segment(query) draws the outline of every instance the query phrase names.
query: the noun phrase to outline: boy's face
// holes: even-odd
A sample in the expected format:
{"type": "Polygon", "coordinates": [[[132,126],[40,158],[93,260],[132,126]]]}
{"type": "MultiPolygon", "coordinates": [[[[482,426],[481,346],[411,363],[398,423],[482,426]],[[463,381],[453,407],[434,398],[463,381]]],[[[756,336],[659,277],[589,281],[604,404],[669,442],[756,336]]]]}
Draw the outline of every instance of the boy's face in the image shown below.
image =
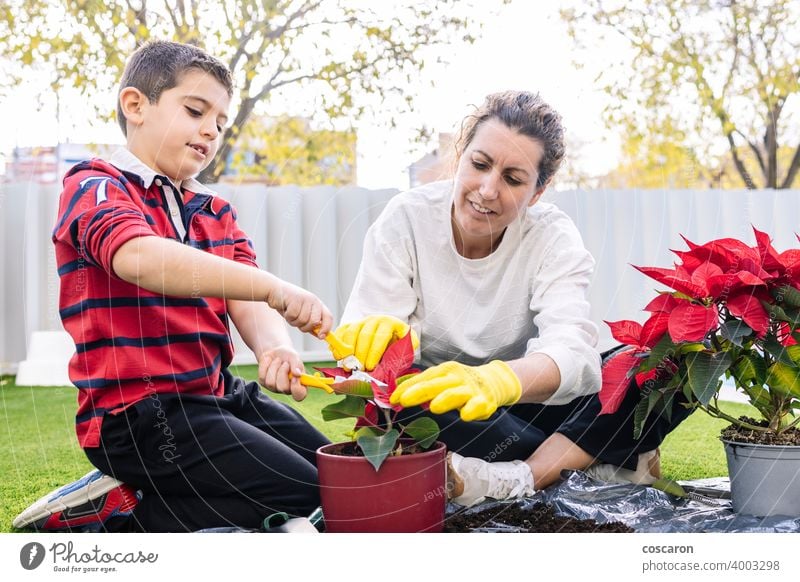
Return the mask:
{"type": "Polygon", "coordinates": [[[227,115],[230,99],[224,86],[211,75],[198,69],[190,69],[182,75],[177,86],[162,93],[157,103],[151,103],[144,99],[141,106],[141,114],[128,120],[128,146],[135,155],[158,173],[166,176],[176,182],[195,176],[208,166],[219,149],[223,129],[228,119],[227,115]]]}

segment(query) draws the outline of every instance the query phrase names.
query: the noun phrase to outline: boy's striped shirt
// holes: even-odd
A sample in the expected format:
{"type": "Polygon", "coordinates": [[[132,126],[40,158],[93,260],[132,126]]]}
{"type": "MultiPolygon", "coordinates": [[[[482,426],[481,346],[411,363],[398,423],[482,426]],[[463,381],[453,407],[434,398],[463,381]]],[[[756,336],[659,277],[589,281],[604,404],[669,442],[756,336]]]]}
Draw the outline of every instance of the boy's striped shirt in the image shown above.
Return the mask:
{"type": "Polygon", "coordinates": [[[257,267],[252,243],[237,225],[235,210],[226,202],[192,179],[184,181],[182,197],[166,177],[156,175],[125,149],[112,157],[113,164],[97,159],[75,165],[65,176],[53,238],[60,281],[60,315],[64,326],[77,346],[69,365],[70,378],[79,390],[76,429],[81,447],[99,447],[101,423],[105,414],[114,414],[145,398],[157,398],[157,393],[222,394],[224,389],[221,371],[231,363],[233,352],[225,300],[216,298],[162,296],[126,282],[113,274],[112,257],[125,242],[140,236],[168,237],[213,254],[257,267]]]}

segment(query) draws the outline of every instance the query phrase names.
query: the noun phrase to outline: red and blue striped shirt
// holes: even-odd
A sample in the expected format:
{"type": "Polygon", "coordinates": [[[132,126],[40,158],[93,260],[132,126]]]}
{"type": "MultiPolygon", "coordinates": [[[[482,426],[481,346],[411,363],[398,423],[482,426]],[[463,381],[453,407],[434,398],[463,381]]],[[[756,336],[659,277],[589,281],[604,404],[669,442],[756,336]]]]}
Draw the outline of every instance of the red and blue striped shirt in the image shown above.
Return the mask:
{"type": "Polygon", "coordinates": [[[231,205],[194,180],[185,180],[180,189],[145,166],[127,150],[119,150],[108,162],[98,159],[80,163],[66,174],[53,238],[60,282],[60,318],[77,346],[69,366],[70,378],[79,391],[76,430],[81,447],[97,447],[100,443],[100,430],[104,415],[117,413],[142,399],[164,393],[223,395],[224,390],[222,370],[229,365],[234,355],[225,300],[220,298],[163,296],[122,280],[113,273],[112,257],[126,241],[143,236],[157,236],[173,239],[213,254],[257,267],[252,242],[237,225],[235,212],[231,205]]]}

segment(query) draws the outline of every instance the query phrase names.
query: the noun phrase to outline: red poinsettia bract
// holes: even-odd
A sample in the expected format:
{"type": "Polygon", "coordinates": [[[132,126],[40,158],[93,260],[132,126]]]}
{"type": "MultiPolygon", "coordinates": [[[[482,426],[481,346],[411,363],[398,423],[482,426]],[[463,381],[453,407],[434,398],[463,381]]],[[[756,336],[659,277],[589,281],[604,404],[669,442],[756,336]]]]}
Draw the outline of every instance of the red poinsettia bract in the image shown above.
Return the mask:
{"type": "Polygon", "coordinates": [[[768,235],[754,228],[756,245],[751,247],[736,239],[722,238],[701,245],[684,238],[689,251],[673,251],[681,261],[668,268],[635,266],[636,269],[673,290],[661,292],[643,309],[651,314],[644,324],[628,320],[607,323],[614,339],[632,349],[616,356],[605,365],[601,392],[602,414],[616,411],[632,378],[641,386],[647,381],[670,373],[675,364],[667,357],[658,368],[635,374],[634,372],[666,334],[674,345],[708,342],[710,337],[719,331],[722,324],[737,318],[752,330],[757,340],[763,340],[770,330],[784,346],[796,343],[789,324],[771,319],[770,311],[776,300],[776,295],[800,288],[800,250],[790,250],[780,253],[773,248],[768,235]]]}
{"type": "MultiPolygon", "coordinates": [[[[396,411],[402,410],[402,406],[390,404],[389,400],[397,385],[397,380],[405,375],[419,373],[417,369],[411,367],[414,360],[414,351],[410,334],[407,335],[391,344],[384,353],[377,367],[368,374],[376,381],[370,381],[374,402],[367,402],[365,417],[359,418],[356,427],[365,426],[375,426],[377,422],[377,405],[383,408],[390,408],[396,411]]],[[[314,368],[329,378],[341,377],[348,378],[352,372],[341,368],[321,368],[314,368]]]]}

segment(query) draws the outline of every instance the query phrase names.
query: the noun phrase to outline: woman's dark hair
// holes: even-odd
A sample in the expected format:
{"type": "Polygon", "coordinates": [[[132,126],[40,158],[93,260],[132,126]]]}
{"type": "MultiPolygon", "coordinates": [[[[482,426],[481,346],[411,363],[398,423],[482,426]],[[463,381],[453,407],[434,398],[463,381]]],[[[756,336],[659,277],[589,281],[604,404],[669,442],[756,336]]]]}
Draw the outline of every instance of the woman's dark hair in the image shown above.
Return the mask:
{"type": "Polygon", "coordinates": [[[535,140],[542,145],[544,151],[538,170],[537,188],[546,184],[558,170],[565,156],[564,130],[561,116],[554,110],[536,93],[521,91],[507,91],[488,95],[485,101],[475,112],[464,119],[459,137],[456,143],[456,154],[459,159],[473,139],[479,127],[489,120],[496,119],[509,128],[535,140]]]}

